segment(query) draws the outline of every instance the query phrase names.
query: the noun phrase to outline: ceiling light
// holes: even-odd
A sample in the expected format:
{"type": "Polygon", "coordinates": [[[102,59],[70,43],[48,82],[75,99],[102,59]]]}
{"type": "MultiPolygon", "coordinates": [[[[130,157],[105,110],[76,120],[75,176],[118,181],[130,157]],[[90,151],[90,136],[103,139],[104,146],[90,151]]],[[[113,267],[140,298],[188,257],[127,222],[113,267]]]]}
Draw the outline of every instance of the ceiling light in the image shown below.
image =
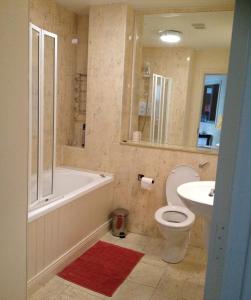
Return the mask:
{"type": "Polygon", "coordinates": [[[177,43],[181,41],[181,37],[182,33],[178,31],[172,30],[166,30],[168,31],[161,32],[161,33],[160,37],[161,41],[168,43],[177,43]]]}

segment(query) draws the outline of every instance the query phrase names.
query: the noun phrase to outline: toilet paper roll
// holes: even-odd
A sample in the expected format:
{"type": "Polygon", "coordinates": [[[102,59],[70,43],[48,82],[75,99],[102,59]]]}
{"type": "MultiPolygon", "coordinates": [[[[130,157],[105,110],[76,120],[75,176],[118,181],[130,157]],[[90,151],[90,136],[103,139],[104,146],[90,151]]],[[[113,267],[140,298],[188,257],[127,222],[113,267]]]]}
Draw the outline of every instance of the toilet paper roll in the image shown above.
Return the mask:
{"type": "Polygon", "coordinates": [[[154,180],[152,178],[144,177],[141,179],[141,188],[147,190],[151,190],[153,186],[154,180]]]}
{"type": "Polygon", "coordinates": [[[142,135],[140,131],[134,131],[133,134],[132,141],[138,143],[141,141],[141,135],[142,135]]]}

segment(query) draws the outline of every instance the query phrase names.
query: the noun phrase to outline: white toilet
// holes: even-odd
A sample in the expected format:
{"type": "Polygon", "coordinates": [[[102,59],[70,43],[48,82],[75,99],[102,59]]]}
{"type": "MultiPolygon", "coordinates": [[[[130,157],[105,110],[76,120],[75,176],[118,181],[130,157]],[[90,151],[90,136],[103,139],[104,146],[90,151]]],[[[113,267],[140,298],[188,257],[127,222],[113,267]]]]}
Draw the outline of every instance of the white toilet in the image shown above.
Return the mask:
{"type": "Polygon", "coordinates": [[[189,242],[190,233],[190,229],[191,229],[195,220],[195,216],[185,205],[179,197],[177,193],[177,188],[178,186],[187,182],[198,181],[200,180],[198,173],[192,168],[188,166],[179,166],[172,170],[167,179],[166,184],[166,198],[168,205],[160,208],[156,211],[155,216],[155,220],[157,221],[159,229],[165,239],[165,248],[163,252],[163,260],[170,263],[177,263],[183,260],[186,254],[189,242]]]}

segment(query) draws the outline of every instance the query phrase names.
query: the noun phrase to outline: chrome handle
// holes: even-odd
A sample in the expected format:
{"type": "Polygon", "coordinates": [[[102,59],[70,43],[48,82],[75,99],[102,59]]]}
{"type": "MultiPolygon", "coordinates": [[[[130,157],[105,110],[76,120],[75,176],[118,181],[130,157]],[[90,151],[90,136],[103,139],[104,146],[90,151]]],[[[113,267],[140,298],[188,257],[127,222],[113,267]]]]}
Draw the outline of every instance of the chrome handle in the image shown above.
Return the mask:
{"type": "Polygon", "coordinates": [[[204,161],[199,163],[199,168],[202,168],[208,164],[209,164],[209,161],[204,161]]]}
{"type": "Polygon", "coordinates": [[[215,193],[215,189],[213,188],[210,190],[209,197],[213,197],[215,193]]]}

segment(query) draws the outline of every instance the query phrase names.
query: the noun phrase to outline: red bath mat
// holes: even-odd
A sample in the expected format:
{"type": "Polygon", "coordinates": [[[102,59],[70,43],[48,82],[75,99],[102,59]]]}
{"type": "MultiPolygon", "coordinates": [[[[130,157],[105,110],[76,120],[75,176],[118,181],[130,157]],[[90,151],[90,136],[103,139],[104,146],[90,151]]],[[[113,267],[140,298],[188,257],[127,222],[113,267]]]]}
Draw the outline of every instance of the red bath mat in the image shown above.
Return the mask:
{"type": "Polygon", "coordinates": [[[68,266],[61,272],[58,275],[66,280],[107,296],[111,297],[116,290],[126,278],[144,254],[139,252],[124,248],[108,243],[101,241],[99,241],[82,255],[68,266]]]}

